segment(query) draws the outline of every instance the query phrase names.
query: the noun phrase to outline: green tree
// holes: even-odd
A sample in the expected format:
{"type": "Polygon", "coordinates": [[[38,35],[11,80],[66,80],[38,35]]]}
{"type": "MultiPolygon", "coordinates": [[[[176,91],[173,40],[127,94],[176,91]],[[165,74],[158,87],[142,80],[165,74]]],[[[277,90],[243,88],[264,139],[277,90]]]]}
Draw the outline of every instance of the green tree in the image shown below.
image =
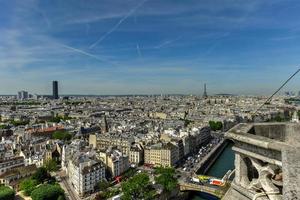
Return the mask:
{"type": "Polygon", "coordinates": [[[72,139],[72,136],[69,132],[65,131],[56,131],[52,134],[52,138],[54,139],[58,139],[61,140],[68,141],[72,139]]]}
{"type": "Polygon", "coordinates": [[[30,123],[29,122],[28,120],[26,121],[17,121],[11,120],[10,123],[14,126],[26,125],[30,123]]]}
{"type": "Polygon", "coordinates": [[[57,199],[58,200],[65,200],[65,196],[64,195],[60,195],[57,199]]]}
{"type": "Polygon", "coordinates": [[[53,118],[48,121],[50,122],[59,123],[63,118],[62,117],[56,116],[57,117],[53,117],[53,118]]]}
{"type": "Polygon", "coordinates": [[[222,122],[218,121],[217,122],[215,121],[209,121],[209,125],[212,130],[214,131],[221,130],[223,126],[222,122]]]}
{"type": "Polygon", "coordinates": [[[53,118],[48,121],[50,122],[59,123],[60,121],[64,121],[72,119],[72,117],[64,116],[66,117],[59,116],[55,116],[57,117],[51,117],[53,118]]]}
{"type": "Polygon", "coordinates": [[[55,160],[51,159],[50,159],[46,161],[43,166],[45,167],[48,172],[57,171],[58,170],[58,166],[55,160]]]}
{"type": "Polygon", "coordinates": [[[137,170],[132,168],[129,169],[125,172],[123,173],[122,177],[123,179],[127,179],[134,176],[136,174],[137,170]]]}
{"type": "Polygon", "coordinates": [[[218,121],[216,122],[217,126],[217,130],[221,130],[223,127],[223,123],[220,121],[218,121]]]}
{"type": "Polygon", "coordinates": [[[10,188],[6,186],[0,186],[0,199],[3,200],[14,200],[15,196],[15,194],[14,190],[13,190],[10,188]]]}
{"type": "Polygon", "coordinates": [[[35,179],[38,183],[42,183],[50,177],[48,173],[46,168],[45,167],[42,167],[38,168],[36,172],[33,174],[32,179],[35,179]]]}
{"type": "Polygon", "coordinates": [[[31,196],[32,200],[57,200],[60,198],[61,200],[64,196],[64,190],[57,184],[53,185],[49,184],[44,184],[35,189],[31,194],[31,196]]]}
{"type": "Polygon", "coordinates": [[[175,170],[176,169],[167,167],[167,168],[160,167],[160,168],[155,169],[155,174],[157,174],[159,175],[155,177],[156,184],[157,183],[163,186],[165,192],[170,192],[177,187],[177,180],[174,176],[175,174],[175,170]]]}
{"type": "Polygon", "coordinates": [[[5,124],[1,124],[3,125],[0,125],[0,129],[5,129],[9,128],[9,126],[5,124]]]}
{"type": "Polygon", "coordinates": [[[111,188],[113,189],[109,189],[105,191],[100,191],[102,192],[97,193],[97,195],[96,195],[94,200],[101,200],[110,198],[117,195],[121,193],[119,189],[117,189],[111,188]]]}
{"type": "Polygon", "coordinates": [[[153,189],[149,180],[149,176],[148,175],[144,173],[141,173],[131,178],[127,181],[122,183],[122,189],[123,193],[122,200],[141,200],[139,199],[149,200],[153,199],[155,194],[155,190],[153,189]]]}
{"type": "Polygon", "coordinates": [[[22,181],[21,181],[20,185],[20,189],[24,191],[23,192],[26,196],[30,196],[31,192],[35,189],[38,184],[37,180],[31,179],[26,179],[22,181]]]}
{"type": "Polygon", "coordinates": [[[100,181],[97,185],[98,189],[101,191],[103,191],[107,189],[107,187],[108,189],[110,185],[107,181],[104,180],[100,181]]]}

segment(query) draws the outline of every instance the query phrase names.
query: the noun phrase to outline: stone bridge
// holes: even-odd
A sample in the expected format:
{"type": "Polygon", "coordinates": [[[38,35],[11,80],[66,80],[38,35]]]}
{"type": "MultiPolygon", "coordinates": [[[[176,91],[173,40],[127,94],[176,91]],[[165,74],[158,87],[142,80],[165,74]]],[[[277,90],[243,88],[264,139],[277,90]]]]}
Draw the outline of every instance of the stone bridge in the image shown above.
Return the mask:
{"type": "MultiPolygon", "coordinates": [[[[230,186],[231,182],[230,180],[231,176],[235,173],[235,170],[229,170],[224,176],[221,180],[225,182],[224,186],[221,186],[211,185],[208,183],[204,183],[201,185],[189,182],[187,182],[183,180],[179,181],[180,191],[195,191],[207,193],[217,197],[221,199],[225,194],[230,186]]],[[[200,175],[194,174],[194,177],[199,176],[207,176],[205,175],[200,175]]],[[[217,179],[219,178],[212,177],[208,177],[213,179],[217,179]]]]}
{"type": "Polygon", "coordinates": [[[228,188],[227,186],[221,187],[209,185],[201,185],[190,183],[183,182],[179,182],[180,190],[181,191],[196,191],[206,193],[217,197],[221,199],[225,194],[228,188]]]}

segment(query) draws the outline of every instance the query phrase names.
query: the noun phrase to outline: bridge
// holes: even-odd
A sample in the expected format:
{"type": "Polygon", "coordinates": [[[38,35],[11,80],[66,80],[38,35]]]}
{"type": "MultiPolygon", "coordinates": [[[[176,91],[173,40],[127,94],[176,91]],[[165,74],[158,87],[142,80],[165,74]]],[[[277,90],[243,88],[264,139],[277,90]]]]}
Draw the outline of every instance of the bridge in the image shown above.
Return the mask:
{"type": "MultiPolygon", "coordinates": [[[[195,182],[190,182],[188,178],[185,182],[185,180],[179,180],[178,184],[179,184],[180,191],[194,191],[203,192],[217,197],[221,199],[225,194],[229,188],[230,186],[230,177],[234,174],[235,170],[231,171],[230,169],[224,176],[221,181],[225,183],[221,186],[209,184],[208,182],[202,181],[198,181],[202,183],[201,184],[193,183],[195,182]]],[[[217,179],[219,178],[212,177],[208,177],[211,179],[217,179]]],[[[204,175],[196,175],[199,176],[206,176],[204,175]]]]}
{"type": "Polygon", "coordinates": [[[195,191],[207,193],[217,197],[221,199],[225,194],[227,190],[229,185],[227,186],[221,187],[205,185],[200,185],[192,183],[183,182],[179,182],[179,185],[180,191],[195,191]]]}

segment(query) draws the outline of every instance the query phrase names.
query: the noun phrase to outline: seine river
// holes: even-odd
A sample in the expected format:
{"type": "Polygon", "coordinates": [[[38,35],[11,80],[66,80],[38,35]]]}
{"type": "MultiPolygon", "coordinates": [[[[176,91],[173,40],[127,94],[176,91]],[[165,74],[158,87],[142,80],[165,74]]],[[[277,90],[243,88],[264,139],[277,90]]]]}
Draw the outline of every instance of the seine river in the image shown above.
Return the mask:
{"type": "MultiPolygon", "coordinates": [[[[207,173],[207,175],[222,178],[228,170],[233,169],[234,169],[234,154],[231,148],[232,148],[233,144],[230,143],[225,149],[207,173]]],[[[204,194],[200,193],[193,193],[191,197],[191,200],[207,200],[218,199],[216,198],[209,197],[204,194]]]]}

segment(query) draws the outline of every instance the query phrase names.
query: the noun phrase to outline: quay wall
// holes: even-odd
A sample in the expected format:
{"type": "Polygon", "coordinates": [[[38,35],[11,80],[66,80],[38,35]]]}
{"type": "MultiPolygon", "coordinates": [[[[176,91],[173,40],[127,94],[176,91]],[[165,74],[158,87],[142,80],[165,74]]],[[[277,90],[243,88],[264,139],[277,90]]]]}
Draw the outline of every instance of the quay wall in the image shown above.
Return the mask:
{"type": "MultiPolygon", "coordinates": [[[[199,174],[206,174],[210,168],[218,158],[223,151],[227,146],[228,145],[228,141],[227,140],[223,140],[212,149],[202,160],[197,167],[196,171],[198,175],[199,174]]],[[[218,177],[221,178],[223,177],[218,177]]]]}

